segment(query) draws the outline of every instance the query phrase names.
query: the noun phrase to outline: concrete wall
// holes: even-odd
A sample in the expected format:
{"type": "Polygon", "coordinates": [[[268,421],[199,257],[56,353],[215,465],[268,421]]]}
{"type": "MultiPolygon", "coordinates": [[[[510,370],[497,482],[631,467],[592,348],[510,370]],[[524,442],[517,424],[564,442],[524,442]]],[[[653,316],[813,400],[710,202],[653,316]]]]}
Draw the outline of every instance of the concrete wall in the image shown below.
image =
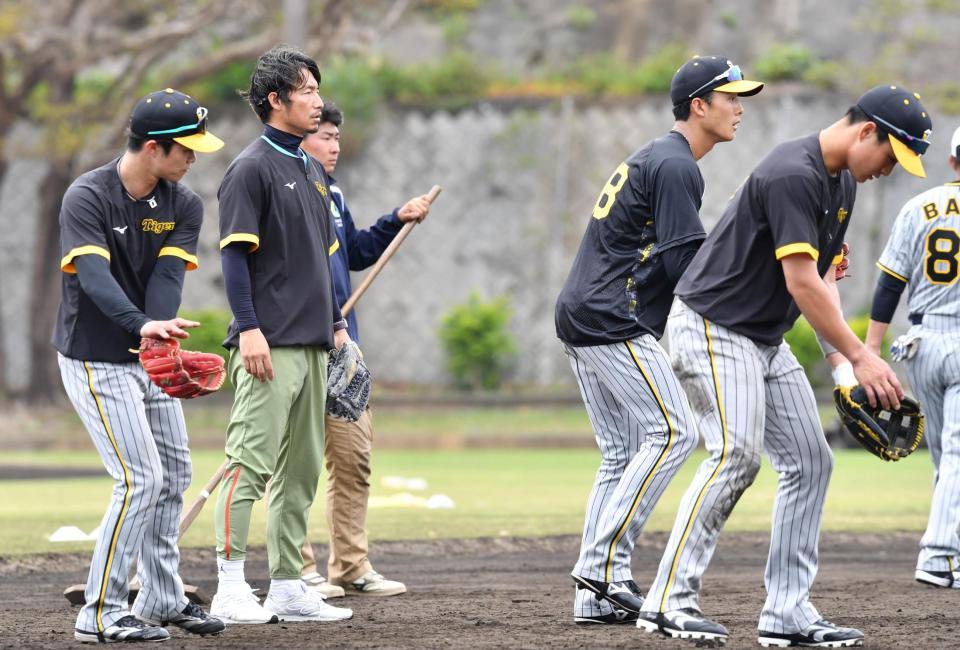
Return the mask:
{"type": "MultiPolygon", "coordinates": [[[[428,220],[413,233],[358,306],[365,355],[379,381],[437,383],[446,378],[436,332],[441,315],[475,289],[485,297],[509,295],[514,314],[511,330],[519,342],[520,356],[512,375],[519,382],[572,386],[570,373],[553,331],[553,306],[599,191],[614,168],[632,150],[669,129],[672,123],[666,98],[655,97],[604,106],[571,99],[528,107],[483,105],[457,113],[408,111],[384,113],[360,151],[341,161],[337,176],[360,228],[409,197],[439,183],[445,189],[428,220]]],[[[700,164],[707,186],[702,213],[708,228],[717,220],[729,196],[763,155],[777,142],[814,131],[838,118],[855,97],[815,94],[805,88],[782,86],[745,100],[745,117],[735,142],[718,145],[700,164]]],[[[926,160],[928,179],[922,182],[897,169],[890,178],[861,185],[851,228],[852,278],[841,285],[850,314],[867,307],[876,275],[874,265],[900,206],[913,194],[950,178],[946,164],[949,137],[959,120],[934,114],[934,141],[926,160]]],[[[0,228],[8,235],[0,239],[0,295],[9,377],[26,377],[26,293],[38,183],[44,168],[43,160],[15,159],[0,191],[0,228]]],[[[220,153],[202,157],[185,181],[205,199],[206,215],[200,250],[201,269],[187,275],[184,308],[226,307],[219,266],[216,190],[228,162],[259,133],[259,123],[246,112],[231,120],[217,119],[213,130],[229,143],[220,153]]]]}

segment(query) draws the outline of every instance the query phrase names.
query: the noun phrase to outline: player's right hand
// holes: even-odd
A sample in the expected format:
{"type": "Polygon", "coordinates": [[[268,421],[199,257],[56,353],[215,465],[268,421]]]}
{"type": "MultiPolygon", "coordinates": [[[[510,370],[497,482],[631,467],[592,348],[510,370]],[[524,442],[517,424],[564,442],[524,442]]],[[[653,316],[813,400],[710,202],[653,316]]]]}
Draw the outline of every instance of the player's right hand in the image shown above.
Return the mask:
{"type": "Polygon", "coordinates": [[[427,199],[427,194],[409,199],[398,211],[397,216],[400,221],[404,223],[412,221],[422,222],[429,212],[430,207],[430,203],[427,199]]]}
{"type": "Polygon", "coordinates": [[[241,332],[239,336],[239,349],[245,370],[250,374],[262,382],[273,380],[274,376],[269,345],[259,328],[241,332]]]}
{"type": "Polygon", "coordinates": [[[140,337],[145,338],[168,339],[172,337],[184,339],[188,338],[189,334],[186,329],[201,326],[198,322],[177,317],[171,320],[159,321],[149,321],[143,325],[140,331],[140,337]]]}
{"type": "Polygon", "coordinates": [[[864,347],[861,357],[852,362],[855,376],[860,384],[864,389],[871,407],[876,407],[878,401],[886,410],[895,411],[900,408],[900,400],[904,395],[903,389],[896,375],[887,363],[880,358],[877,354],[864,347]]]}

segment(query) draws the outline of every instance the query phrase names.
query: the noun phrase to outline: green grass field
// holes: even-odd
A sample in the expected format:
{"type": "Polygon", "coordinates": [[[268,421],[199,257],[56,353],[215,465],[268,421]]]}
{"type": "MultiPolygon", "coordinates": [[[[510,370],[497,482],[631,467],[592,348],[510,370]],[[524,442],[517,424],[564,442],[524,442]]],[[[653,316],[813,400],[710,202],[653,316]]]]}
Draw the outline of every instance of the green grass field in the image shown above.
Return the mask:
{"type": "MultiPolygon", "coordinates": [[[[474,450],[406,451],[383,449],[375,452],[372,497],[388,497],[399,491],[382,486],[382,477],[394,475],[425,478],[429,487],[418,495],[446,494],[457,506],[450,510],[406,507],[372,507],[369,514],[370,534],[374,540],[421,539],[445,537],[530,536],[579,533],[587,495],[600,457],[595,450],[474,450]]],[[[828,499],[824,526],[829,531],[923,531],[930,499],[932,468],[927,453],[918,453],[896,464],[883,463],[861,451],[841,450],[836,453],[836,465],[828,499]]],[[[98,525],[111,491],[110,478],[36,481],[3,481],[0,486],[0,555],[91,550],[93,542],[50,543],[46,538],[60,526],[73,525],[88,533],[98,525]]],[[[728,522],[726,530],[768,531],[776,478],[766,461],[753,487],[747,491],[728,522]]],[[[702,449],[684,466],[656,508],[646,530],[668,531],[682,494],[704,456],[702,449]]],[[[3,462],[23,464],[100,466],[95,451],[78,452],[5,452],[3,462]]],[[[223,459],[215,450],[194,453],[194,481],[185,498],[190,503],[223,459]]],[[[213,547],[212,502],[208,504],[185,537],[184,546],[213,547]]],[[[327,541],[321,497],[312,512],[310,534],[312,541],[327,541]]],[[[265,509],[257,503],[251,528],[250,544],[264,544],[265,509]]]]}

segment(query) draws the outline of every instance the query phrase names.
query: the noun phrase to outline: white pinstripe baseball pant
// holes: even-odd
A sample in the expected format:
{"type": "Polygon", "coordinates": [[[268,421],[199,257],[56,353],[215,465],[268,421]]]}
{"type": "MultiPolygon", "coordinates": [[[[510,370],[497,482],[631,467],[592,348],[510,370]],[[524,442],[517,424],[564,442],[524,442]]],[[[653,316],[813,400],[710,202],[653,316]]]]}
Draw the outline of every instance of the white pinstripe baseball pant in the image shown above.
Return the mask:
{"type": "Polygon", "coordinates": [[[960,571],[960,537],[957,530],[960,525],[960,353],[960,330],[956,330],[960,321],[953,317],[940,317],[928,314],[924,316],[922,324],[912,327],[909,334],[919,334],[921,339],[916,355],[907,362],[908,378],[925,414],[925,435],[935,469],[933,495],[927,528],[921,540],[917,569],[936,571],[960,571]]]}
{"type": "Polygon", "coordinates": [[[759,629],[781,633],[800,632],[821,618],[808,597],[818,567],[818,544],[825,496],[834,460],[823,433],[813,392],[803,370],[786,343],[768,347],[704,319],[681,302],[668,323],[674,366],[700,419],[700,430],[709,453],[684,496],[657,575],[644,603],[644,611],[667,611],[683,608],[700,610],[699,595],[703,576],[714,552],[720,531],[742,493],[751,485],[759,469],[763,450],[780,476],[773,511],[771,542],[765,576],[767,596],[759,621],[759,629]]]}
{"type": "Polygon", "coordinates": [[[58,355],[61,376],[68,396],[89,434],[108,472],[115,482],[109,506],[102,520],[89,571],[85,593],[86,604],[81,608],[76,624],[78,630],[100,632],[130,612],[128,605],[128,579],[131,561],[140,553],[137,574],[142,587],[131,611],[137,615],[152,619],[165,619],[188,604],[178,572],[179,559],[178,536],[183,493],[191,482],[191,467],[186,430],[179,401],[166,395],[150,381],[139,362],[125,363],[87,362],[58,355]]]}
{"type": "MultiPolygon", "coordinates": [[[[654,507],[676,472],[694,449],[697,439],[692,413],[682,389],[671,369],[667,355],[652,335],[643,335],[632,340],[614,344],[582,347],[565,346],[583,398],[602,458],[587,504],[580,556],[572,573],[595,580],[617,582],[631,579],[631,556],[636,540],[654,507]]],[[[609,613],[612,608],[606,601],[598,602],[592,593],[577,588],[574,606],[574,616],[597,616],[609,613]]]]}

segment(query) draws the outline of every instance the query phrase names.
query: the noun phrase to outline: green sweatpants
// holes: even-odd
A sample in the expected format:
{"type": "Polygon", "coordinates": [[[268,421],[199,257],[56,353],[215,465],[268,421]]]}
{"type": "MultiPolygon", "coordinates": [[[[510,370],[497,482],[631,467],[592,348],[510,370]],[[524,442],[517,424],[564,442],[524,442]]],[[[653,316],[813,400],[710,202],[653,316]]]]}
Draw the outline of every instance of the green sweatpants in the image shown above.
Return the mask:
{"type": "Polygon", "coordinates": [[[275,378],[263,384],[245,371],[239,350],[231,350],[228,369],[236,390],[226,437],[226,455],[231,461],[220,486],[215,516],[218,557],[231,560],[245,559],[252,504],[262,498],[266,483],[272,475],[273,480],[268,508],[267,542],[270,577],[277,579],[299,579],[303,561],[300,550],[306,537],[308,515],[316,493],[323,460],[327,359],[327,352],[317,347],[287,347],[270,349],[275,378]]]}

